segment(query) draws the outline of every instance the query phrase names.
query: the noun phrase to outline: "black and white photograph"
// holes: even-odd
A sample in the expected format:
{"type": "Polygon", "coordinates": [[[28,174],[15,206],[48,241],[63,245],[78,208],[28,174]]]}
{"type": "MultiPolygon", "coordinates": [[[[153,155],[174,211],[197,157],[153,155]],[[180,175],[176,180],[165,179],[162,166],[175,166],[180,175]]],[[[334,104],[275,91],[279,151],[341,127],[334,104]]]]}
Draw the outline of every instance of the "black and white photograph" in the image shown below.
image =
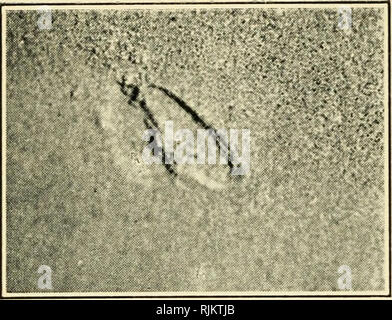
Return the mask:
{"type": "Polygon", "coordinates": [[[240,297],[365,296],[390,297],[390,66],[389,1],[338,2],[252,1],[149,2],[79,3],[1,2],[2,89],[2,297],[9,297],[240,297]]]}

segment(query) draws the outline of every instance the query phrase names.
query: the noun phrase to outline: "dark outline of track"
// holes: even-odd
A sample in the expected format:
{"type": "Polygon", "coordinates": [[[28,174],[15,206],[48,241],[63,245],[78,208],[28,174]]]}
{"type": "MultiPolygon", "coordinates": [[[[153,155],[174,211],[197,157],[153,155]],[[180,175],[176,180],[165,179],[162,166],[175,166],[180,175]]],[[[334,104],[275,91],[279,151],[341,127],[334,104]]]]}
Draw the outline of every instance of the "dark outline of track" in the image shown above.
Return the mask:
{"type": "MultiPolygon", "coordinates": [[[[196,124],[209,131],[209,133],[214,135],[219,151],[223,148],[227,151],[228,157],[228,165],[231,173],[235,166],[233,165],[231,152],[227,142],[221,136],[217,134],[217,130],[213,126],[209,124],[191,107],[183,100],[171,91],[166,88],[153,84],[148,85],[149,88],[156,89],[163,93],[176,103],[179,107],[187,113],[196,124]]],[[[121,80],[116,82],[120,85],[122,93],[128,97],[129,97],[128,104],[132,106],[138,105],[145,115],[144,122],[146,129],[155,129],[161,132],[158,122],[155,118],[152,111],[148,107],[146,102],[144,99],[137,101],[140,91],[139,86],[132,84],[127,84],[126,80],[124,75],[121,80]],[[127,89],[132,91],[128,93],[127,89]]],[[[163,146],[159,146],[159,151],[162,155],[162,163],[169,174],[177,176],[177,173],[173,165],[165,161],[167,155],[163,146]]],[[[153,144],[153,139],[148,142],[153,144]]],[[[156,144],[152,147],[156,148],[156,144]]]]}

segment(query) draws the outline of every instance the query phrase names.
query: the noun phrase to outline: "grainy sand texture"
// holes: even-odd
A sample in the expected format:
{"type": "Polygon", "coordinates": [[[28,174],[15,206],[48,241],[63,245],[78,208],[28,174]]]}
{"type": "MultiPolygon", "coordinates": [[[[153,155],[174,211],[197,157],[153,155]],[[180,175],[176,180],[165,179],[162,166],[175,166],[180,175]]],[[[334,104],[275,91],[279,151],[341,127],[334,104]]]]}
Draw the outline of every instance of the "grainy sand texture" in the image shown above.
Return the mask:
{"type": "Polygon", "coordinates": [[[352,273],[352,291],[384,290],[384,235],[385,222],[384,93],[384,11],[382,7],[352,8],[352,25],[347,29],[339,28],[337,8],[193,8],[181,7],[161,9],[92,9],[52,10],[52,28],[40,30],[36,24],[41,14],[34,10],[7,11],[6,46],[6,179],[7,292],[42,292],[37,286],[39,265],[48,265],[52,270],[52,292],[82,292],[267,291],[338,291],[339,266],[348,265],[352,273]],[[199,129],[201,125],[171,97],[156,87],[165,88],[187,105],[204,121],[215,128],[250,129],[250,173],[240,177],[231,177],[227,165],[177,165],[175,175],[163,164],[149,165],[143,162],[143,133],[154,118],[162,127],[165,120],[173,120],[175,128],[199,129]],[[145,101],[149,114],[140,102],[145,101]]]}

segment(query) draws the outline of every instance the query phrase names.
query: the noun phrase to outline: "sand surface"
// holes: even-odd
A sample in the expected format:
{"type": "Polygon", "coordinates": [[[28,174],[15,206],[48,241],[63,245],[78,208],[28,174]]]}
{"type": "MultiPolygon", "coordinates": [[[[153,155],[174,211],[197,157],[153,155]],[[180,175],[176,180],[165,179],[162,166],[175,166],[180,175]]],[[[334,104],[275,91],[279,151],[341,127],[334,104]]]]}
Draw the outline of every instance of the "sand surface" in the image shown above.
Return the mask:
{"type": "Polygon", "coordinates": [[[382,9],[357,9],[353,10],[353,29],[339,30],[336,9],[149,10],[125,11],[53,11],[52,30],[38,30],[37,24],[38,13],[17,11],[7,14],[7,283],[9,292],[37,292],[37,267],[44,264],[52,267],[53,291],[288,291],[337,290],[338,266],[347,264],[353,271],[353,290],[383,290],[384,175],[383,36],[382,9]],[[160,119],[170,118],[180,127],[195,125],[173,103],[144,88],[148,83],[163,86],[174,92],[217,128],[246,128],[251,130],[251,173],[239,180],[223,178],[222,168],[184,168],[179,179],[173,179],[162,165],[148,166],[142,160],[143,112],[129,105],[118,83],[122,76],[140,85],[160,119]],[[204,173],[207,186],[191,178],[195,171],[204,173]],[[224,188],[211,188],[208,181],[222,183],[224,188]]]}

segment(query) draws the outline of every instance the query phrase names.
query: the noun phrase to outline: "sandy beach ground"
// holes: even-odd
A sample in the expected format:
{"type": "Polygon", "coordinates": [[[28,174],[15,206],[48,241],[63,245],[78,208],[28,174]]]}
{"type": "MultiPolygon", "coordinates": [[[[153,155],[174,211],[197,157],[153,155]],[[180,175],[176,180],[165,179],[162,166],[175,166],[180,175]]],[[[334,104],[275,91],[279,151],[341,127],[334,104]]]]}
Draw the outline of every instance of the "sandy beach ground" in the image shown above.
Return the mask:
{"type": "Polygon", "coordinates": [[[338,267],[342,265],[351,266],[353,290],[383,290],[384,240],[384,94],[383,9],[354,8],[352,12],[353,25],[349,30],[338,29],[336,9],[213,9],[125,10],[54,10],[51,30],[38,30],[36,11],[15,11],[7,14],[7,282],[8,292],[37,292],[38,266],[52,267],[53,291],[133,291],[314,291],[337,290],[338,267]],[[218,167],[183,168],[178,178],[171,177],[162,165],[147,165],[142,161],[144,118],[142,110],[130,106],[118,83],[123,76],[139,85],[158,118],[172,120],[179,127],[193,128],[195,124],[173,102],[145,89],[148,84],[162,86],[174,92],[216,128],[250,129],[251,171],[240,179],[228,179],[218,167]],[[206,185],[192,178],[193,172],[203,172],[206,185]],[[214,189],[209,181],[215,181],[225,187],[214,189]]]}

